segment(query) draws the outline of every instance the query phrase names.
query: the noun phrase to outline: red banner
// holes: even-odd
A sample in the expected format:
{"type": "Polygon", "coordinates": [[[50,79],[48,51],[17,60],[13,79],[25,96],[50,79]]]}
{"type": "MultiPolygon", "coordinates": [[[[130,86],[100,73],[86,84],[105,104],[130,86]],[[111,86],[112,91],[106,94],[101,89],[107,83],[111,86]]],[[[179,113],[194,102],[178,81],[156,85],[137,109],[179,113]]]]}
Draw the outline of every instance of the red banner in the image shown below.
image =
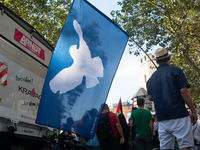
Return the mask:
{"type": "Polygon", "coordinates": [[[45,60],[45,54],[44,50],[31,40],[17,29],[15,29],[14,39],[19,43],[30,51],[43,60],[45,60]]]}

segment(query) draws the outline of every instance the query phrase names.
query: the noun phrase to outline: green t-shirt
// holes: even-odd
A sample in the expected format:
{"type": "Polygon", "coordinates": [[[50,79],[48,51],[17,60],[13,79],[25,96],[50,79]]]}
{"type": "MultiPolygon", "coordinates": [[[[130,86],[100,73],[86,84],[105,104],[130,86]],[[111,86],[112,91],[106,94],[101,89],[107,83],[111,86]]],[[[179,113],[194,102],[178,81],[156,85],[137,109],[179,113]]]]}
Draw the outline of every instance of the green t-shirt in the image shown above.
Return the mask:
{"type": "Polygon", "coordinates": [[[141,135],[151,135],[150,123],[151,122],[149,121],[153,119],[151,112],[145,109],[138,109],[134,110],[131,114],[130,120],[133,120],[134,127],[135,129],[135,133],[141,135]]]}

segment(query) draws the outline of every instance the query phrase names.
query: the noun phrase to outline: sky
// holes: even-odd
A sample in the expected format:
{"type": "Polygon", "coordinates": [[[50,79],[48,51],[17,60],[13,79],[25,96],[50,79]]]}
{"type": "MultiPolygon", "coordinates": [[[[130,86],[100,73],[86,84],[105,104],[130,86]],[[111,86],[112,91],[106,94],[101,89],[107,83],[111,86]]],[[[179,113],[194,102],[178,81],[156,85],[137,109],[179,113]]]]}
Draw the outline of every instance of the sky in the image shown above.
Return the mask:
{"type": "MultiPolygon", "coordinates": [[[[121,96],[121,101],[125,103],[128,99],[128,102],[132,103],[131,99],[135,94],[142,86],[141,72],[140,67],[140,59],[145,56],[145,54],[141,52],[142,53],[138,56],[133,55],[135,54],[129,54],[129,46],[127,45],[126,47],[118,68],[111,86],[106,102],[109,106],[110,107],[112,107],[114,103],[118,103],[121,96]]],[[[113,10],[121,10],[121,6],[120,6],[116,3],[120,0],[88,0],[89,2],[107,16],[112,19],[110,13],[113,10]]]]}

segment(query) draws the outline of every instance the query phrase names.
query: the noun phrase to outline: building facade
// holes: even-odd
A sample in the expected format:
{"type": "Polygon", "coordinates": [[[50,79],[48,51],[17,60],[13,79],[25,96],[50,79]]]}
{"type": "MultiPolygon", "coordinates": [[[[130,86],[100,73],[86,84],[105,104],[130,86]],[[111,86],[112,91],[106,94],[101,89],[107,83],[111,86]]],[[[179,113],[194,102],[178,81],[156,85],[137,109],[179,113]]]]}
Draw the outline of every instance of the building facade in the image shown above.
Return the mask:
{"type": "Polygon", "coordinates": [[[154,63],[157,67],[158,66],[155,60],[153,59],[155,58],[154,55],[153,55],[150,53],[147,55],[153,60],[154,64],[152,62],[147,56],[144,56],[144,57],[140,59],[140,66],[141,70],[142,82],[142,86],[146,91],[146,83],[151,76],[156,70],[156,66],[155,68],[154,63]]]}

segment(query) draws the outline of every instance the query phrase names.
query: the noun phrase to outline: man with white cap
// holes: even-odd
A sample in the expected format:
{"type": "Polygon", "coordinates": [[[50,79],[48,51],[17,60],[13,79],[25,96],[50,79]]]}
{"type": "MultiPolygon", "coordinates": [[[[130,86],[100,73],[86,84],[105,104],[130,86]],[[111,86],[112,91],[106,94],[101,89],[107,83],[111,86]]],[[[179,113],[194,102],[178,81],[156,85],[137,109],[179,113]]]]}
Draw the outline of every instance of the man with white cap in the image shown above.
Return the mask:
{"type": "Polygon", "coordinates": [[[168,51],[164,48],[159,48],[155,51],[156,61],[159,65],[158,69],[153,73],[151,77],[147,82],[146,86],[147,86],[148,99],[153,100],[155,105],[156,115],[159,126],[158,133],[159,131],[160,149],[174,149],[174,142],[176,137],[180,149],[185,150],[189,149],[194,146],[194,142],[192,132],[191,121],[195,124],[197,120],[197,116],[195,108],[190,94],[187,88],[190,86],[187,81],[185,75],[181,69],[177,67],[170,66],[170,57],[174,54],[166,52],[168,51]],[[185,102],[190,109],[192,113],[192,119],[190,119],[189,113],[185,106],[185,102]]]}

